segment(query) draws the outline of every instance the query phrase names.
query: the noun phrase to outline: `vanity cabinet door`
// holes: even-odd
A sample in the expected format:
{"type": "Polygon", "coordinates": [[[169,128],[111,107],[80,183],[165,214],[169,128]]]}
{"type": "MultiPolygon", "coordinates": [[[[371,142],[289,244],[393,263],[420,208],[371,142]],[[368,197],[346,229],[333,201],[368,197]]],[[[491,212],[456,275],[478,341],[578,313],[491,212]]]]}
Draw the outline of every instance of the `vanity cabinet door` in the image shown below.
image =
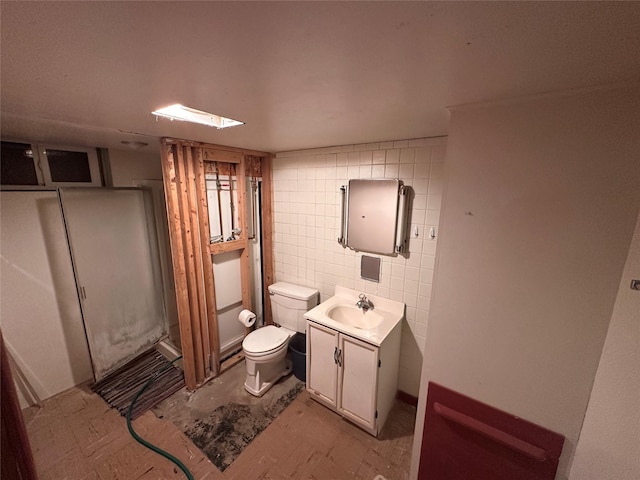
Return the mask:
{"type": "Polygon", "coordinates": [[[338,408],[343,415],[353,421],[369,429],[375,429],[376,423],[378,368],[379,348],[348,336],[340,335],[339,351],[341,352],[339,359],[339,396],[340,400],[338,408]]]}
{"type": "Polygon", "coordinates": [[[320,400],[333,408],[337,408],[338,390],[338,366],[337,362],[338,350],[338,332],[312,322],[307,322],[307,389],[320,400]]]}

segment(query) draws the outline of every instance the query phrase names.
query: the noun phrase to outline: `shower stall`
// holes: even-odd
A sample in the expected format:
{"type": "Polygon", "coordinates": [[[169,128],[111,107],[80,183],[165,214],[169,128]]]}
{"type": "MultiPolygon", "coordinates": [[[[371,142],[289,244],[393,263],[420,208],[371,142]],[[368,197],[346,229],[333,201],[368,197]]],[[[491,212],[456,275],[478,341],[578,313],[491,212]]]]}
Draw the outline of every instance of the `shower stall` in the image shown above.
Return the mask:
{"type": "Polygon", "coordinates": [[[5,190],[1,191],[2,225],[2,290],[1,313],[4,338],[11,355],[22,406],[34,403],[88,380],[99,380],[168,335],[166,297],[163,291],[167,286],[162,273],[150,190],[145,188],[62,188],[55,190],[5,190]]]}

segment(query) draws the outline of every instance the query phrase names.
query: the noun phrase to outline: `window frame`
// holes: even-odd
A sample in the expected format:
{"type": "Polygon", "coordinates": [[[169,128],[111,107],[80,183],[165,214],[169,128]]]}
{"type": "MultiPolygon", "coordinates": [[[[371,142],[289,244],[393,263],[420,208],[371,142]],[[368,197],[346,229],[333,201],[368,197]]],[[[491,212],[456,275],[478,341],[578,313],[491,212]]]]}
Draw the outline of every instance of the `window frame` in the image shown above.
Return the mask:
{"type": "Polygon", "coordinates": [[[102,187],[103,185],[99,158],[97,148],[75,146],[44,143],[36,143],[24,140],[8,139],[2,139],[2,142],[15,143],[30,145],[33,154],[32,159],[36,173],[37,180],[37,184],[30,185],[10,184],[0,184],[0,189],[5,190],[34,190],[55,187],[102,187]],[[90,182],[54,182],[52,179],[51,171],[46,154],[47,149],[74,152],[86,152],[91,180],[90,182]]]}
{"type": "Polygon", "coordinates": [[[102,182],[97,152],[97,149],[93,148],[78,147],[65,145],[45,144],[32,145],[32,149],[37,145],[39,159],[46,160],[40,162],[44,178],[44,186],[75,187],[98,187],[102,186],[102,182]],[[86,153],[89,166],[91,182],[53,182],[50,167],[46,154],[46,149],[54,150],[86,153]]]}

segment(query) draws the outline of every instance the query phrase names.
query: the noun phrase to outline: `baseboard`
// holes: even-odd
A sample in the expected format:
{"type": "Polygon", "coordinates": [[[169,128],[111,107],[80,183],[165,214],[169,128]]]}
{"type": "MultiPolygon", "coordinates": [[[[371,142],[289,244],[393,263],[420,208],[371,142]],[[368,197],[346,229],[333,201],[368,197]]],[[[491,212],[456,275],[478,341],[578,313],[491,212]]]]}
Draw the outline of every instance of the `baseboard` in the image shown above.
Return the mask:
{"type": "Polygon", "coordinates": [[[418,397],[416,397],[400,390],[398,390],[396,396],[397,399],[412,406],[417,406],[418,402],[418,397]]]}
{"type": "MultiPolygon", "coordinates": [[[[172,341],[167,338],[161,340],[155,345],[155,349],[164,355],[168,360],[172,361],[181,356],[181,351],[175,345],[172,341]]],[[[174,364],[183,371],[183,360],[181,359],[174,364]]]]}

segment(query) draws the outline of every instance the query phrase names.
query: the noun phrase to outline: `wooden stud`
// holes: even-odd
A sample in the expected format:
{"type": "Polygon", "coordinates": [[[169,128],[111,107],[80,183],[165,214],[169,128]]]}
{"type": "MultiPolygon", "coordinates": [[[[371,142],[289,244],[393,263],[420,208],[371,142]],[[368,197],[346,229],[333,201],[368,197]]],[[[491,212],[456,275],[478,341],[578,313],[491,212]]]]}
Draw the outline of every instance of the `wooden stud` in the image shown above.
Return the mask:
{"type": "Polygon", "coordinates": [[[245,155],[252,155],[260,157],[268,156],[269,153],[261,151],[257,151],[249,149],[206,143],[182,139],[176,139],[165,137],[162,140],[163,144],[169,144],[186,145],[194,147],[201,147],[223,152],[236,152],[245,155]]]}
{"type": "MultiPolygon", "coordinates": [[[[236,170],[236,174],[238,189],[238,204],[239,222],[242,227],[241,239],[245,241],[245,247],[240,253],[242,302],[245,309],[252,309],[251,294],[251,281],[250,264],[248,243],[247,212],[247,194],[246,190],[245,161],[244,155],[242,161],[236,170]]],[[[248,334],[252,329],[246,328],[244,333],[248,334]]]]}
{"type": "Polygon", "coordinates": [[[207,308],[206,312],[207,326],[209,338],[209,352],[213,358],[210,364],[212,376],[216,376],[220,371],[220,345],[218,327],[217,306],[215,292],[215,283],[213,267],[212,256],[209,246],[210,231],[208,211],[208,206],[206,190],[205,163],[203,160],[202,149],[196,149],[196,155],[195,159],[196,165],[196,190],[198,210],[198,216],[200,220],[200,243],[202,251],[201,259],[202,263],[204,279],[205,296],[207,308]]]}
{"type": "Polygon", "coordinates": [[[212,161],[210,160],[229,163],[233,163],[238,164],[242,162],[243,156],[242,152],[235,152],[203,147],[202,149],[203,155],[204,160],[212,161]]]}
{"type": "Polygon", "coordinates": [[[214,255],[240,250],[246,248],[247,244],[246,239],[240,239],[232,241],[210,244],[209,249],[212,255],[214,255]]]}
{"type": "Polygon", "coordinates": [[[192,325],[194,352],[194,360],[196,380],[199,384],[205,379],[204,369],[202,335],[200,331],[198,290],[197,284],[201,281],[196,275],[196,257],[194,252],[193,231],[190,212],[188,181],[186,169],[185,154],[184,150],[191,147],[186,146],[177,148],[177,155],[176,170],[180,195],[180,211],[181,227],[184,240],[185,250],[185,263],[186,267],[190,316],[189,320],[192,325]]]}
{"type": "Polygon", "coordinates": [[[262,166],[261,170],[262,176],[262,246],[263,254],[262,258],[263,264],[263,285],[264,307],[264,318],[266,324],[273,324],[273,320],[268,286],[274,283],[274,261],[273,223],[272,166],[273,160],[272,156],[266,156],[262,158],[262,166]]]}
{"type": "Polygon", "coordinates": [[[195,317],[198,321],[198,327],[200,334],[202,346],[203,376],[203,380],[211,374],[210,362],[207,360],[211,350],[209,342],[209,331],[207,317],[207,306],[205,288],[205,284],[199,280],[204,278],[204,261],[206,260],[203,253],[208,254],[208,249],[203,248],[201,234],[207,232],[202,232],[199,216],[199,203],[198,198],[195,168],[197,168],[195,157],[202,150],[198,148],[185,147],[185,151],[184,160],[186,168],[187,192],[188,204],[190,216],[191,234],[191,240],[193,244],[194,258],[194,270],[196,290],[196,298],[198,306],[198,311],[195,317]]]}
{"type": "Polygon", "coordinates": [[[212,175],[216,175],[216,168],[219,175],[227,175],[231,176],[231,170],[234,164],[226,163],[223,161],[213,161],[209,160],[204,162],[204,168],[205,174],[212,175]]]}
{"type": "Polygon", "coordinates": [[[197,387],[195,368],[193,340],[190,317],[188,286],[186,279],[186,270],[184,248],[180,218],[178,183],[175,167],[175,153],[177,147],[171,144],[163,144],[161,153],[166,207],[168,219],[176,297],[180,333],[181,347],[183,358],[183,369],[185,377],[185,383],[188,389],[193,390],[197,387]]]}
{"type": "Polygon", "coordinates": [[[262,176],[261,166],[262,164],[262,158],[252,155],[246,155],[245,158],[246,160],[245,175],[249,177],[254,177],[258,178],[262,176]]]}

